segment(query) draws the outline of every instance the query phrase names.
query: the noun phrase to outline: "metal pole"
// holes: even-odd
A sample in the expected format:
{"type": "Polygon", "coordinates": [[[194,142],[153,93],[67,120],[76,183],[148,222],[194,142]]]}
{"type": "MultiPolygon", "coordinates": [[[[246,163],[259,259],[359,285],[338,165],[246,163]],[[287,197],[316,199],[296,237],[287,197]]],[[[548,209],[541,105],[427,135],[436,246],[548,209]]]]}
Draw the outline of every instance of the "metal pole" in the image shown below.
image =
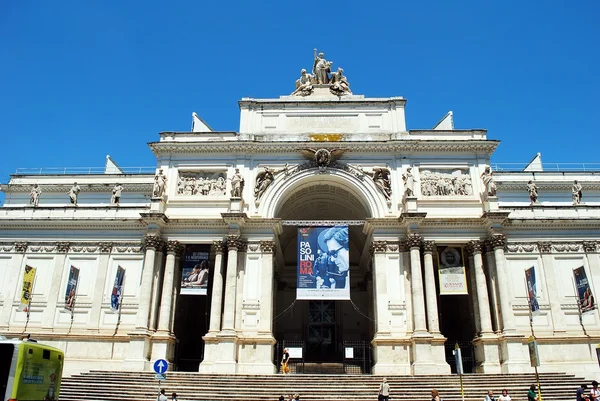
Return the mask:
{"type": "MultiPolygon", "coordinates": [[[[536,342],[536,340],[533,325],[533,316],[532,311],[531,300],[529,297],[529,290],[526,278],[525,279],[525,284],[526,292],[528,303],[529,316],[530,324],[531,335],[536,342]]],[[[538,401],[543,401],[542,398],[541,386],[538,372],[537,365],[539,362],[538,360],[534,365],[535,375],[537,384],[538,392],[538,401]]],[[[537,347],[537,342],[536,345],[537,347]]]]}

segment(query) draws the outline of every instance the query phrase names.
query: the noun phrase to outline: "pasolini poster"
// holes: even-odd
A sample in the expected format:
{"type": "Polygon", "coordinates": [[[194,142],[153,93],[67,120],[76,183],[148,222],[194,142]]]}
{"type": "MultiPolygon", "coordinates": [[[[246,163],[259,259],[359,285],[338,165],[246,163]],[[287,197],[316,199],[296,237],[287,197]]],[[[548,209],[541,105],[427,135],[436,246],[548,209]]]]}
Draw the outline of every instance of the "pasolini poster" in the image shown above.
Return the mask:
{"type": "Polygon", "coordinates": [[[462,247],[446,246],[438,246],[438,273],[439,279],[440,295],[459,295],[468,294],[467,281],[462,247]]]}
{"type": "Polygon", "coordinates": [[[526,282],[528,301],[532,315],[538,315],[540,311],[539,303],[537,297],[537,285],[535,272],[535,268],[533,266],[525,271],[526,282]]]}
{"type": "Polygon", "coordinates": [[[596,308],[595,303],[594,297],[592,293],[591,289],[585,270],[583,266],[582,266],[573,270],[574,277],[576,290],[576,294],[578,298],[578,302],[581,313],[589,312],[596,308]]]}
{"type": "Polygon", "coordinates": [[[115,311],[115,312],[119,310],[121,303],[123,288],[125,273],[125,269],[120,266],[118,266],[115,277],[114,283],[111,294],[111,310],[115,311]]]}
{"type": "Polygon", "coordinates": [[[188,245],[185,252],[183,266],[180,295],[207,295],[207,291],[209,278],[209,256],[210,247],[205,245],[188,245]]]}
{"type": "Polygon", "coordinates": [[[65,294],[65,309],[69,311],[73,311],[74,304],[75,300],[77,287],[79,276],[79,269],[71,265],[69,276],[67,283],[65,294]]]}
{"type": "Polygon", "coordinates": [[[347,225],[337,226],[302,227],[298,228],[298,252],[297,299],[313,300],[326,299],[346,300],[350,298],[349,253],[349,234],[347,225]]]}

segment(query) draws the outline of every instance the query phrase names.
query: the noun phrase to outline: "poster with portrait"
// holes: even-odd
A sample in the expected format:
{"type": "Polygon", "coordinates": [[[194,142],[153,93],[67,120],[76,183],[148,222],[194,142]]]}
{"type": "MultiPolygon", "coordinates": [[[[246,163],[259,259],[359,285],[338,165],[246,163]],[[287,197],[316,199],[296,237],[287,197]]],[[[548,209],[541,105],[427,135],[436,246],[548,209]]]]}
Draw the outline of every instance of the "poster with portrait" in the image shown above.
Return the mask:
{"type": "Polygon", "coordinates": [[[65,303],[64,308],[67,310],[72,312],[73,310],[75,299],[80,270],[73,266],[71,266],[66,288],[65,295],[65,303]]]}
{"type": "Polygon", "coordinates": [[[534,317],[540,313],[540,307],[537,298],[537,287],[535,269],[533,266],[530,268],[525,270],[526,284],[528,301],[531,313],[534,317]]]}
{"type": "Polygon", "coordinates": [[[466,271],[464,261],[463,248],[455,246],[438,246],[438,273],[439,279],[440,295],[464,295],[468,294],[466,271]]]}
{"type": "Polygon", "coordinates": [[[334,226],[298,227],[297,299],[308,300],[346,300],[350,299],[349,252],[349,234],[347,225],[334,226]]]}
{"type": "Polygon", "coordinates": [[[118,265],[113,286],[111,293],[111,310],[115,312],[119,310],[120,308],[122,298],[123,288],[125,273],[125,269],[118,265]]]}
{"type": "Polygon", "coordinates": [[[584,266],[582,266],[573,270],[576,291],[576,295],[578,299],[578,303],[581,313],[589,312],[594,310],[596,308],[594,296],[593,296],[589,282],[585,271],[584,266]]]}
{"type": "Polygon", "coordinates": [[[207,295],[209,276],[209,260],[210,246],[204,245],[188,245],[187,244],[183,262],[183,269],[181,279],[181,287],[180,294],[185,295],[207,295]]]}
{"type": "Polygon", "coordinates": [[[23,283],[22,281],[21,301],[18,310],[28,312],[31,300],[36,271],[36,268],[26,265],[24,272],[23,283]]]}

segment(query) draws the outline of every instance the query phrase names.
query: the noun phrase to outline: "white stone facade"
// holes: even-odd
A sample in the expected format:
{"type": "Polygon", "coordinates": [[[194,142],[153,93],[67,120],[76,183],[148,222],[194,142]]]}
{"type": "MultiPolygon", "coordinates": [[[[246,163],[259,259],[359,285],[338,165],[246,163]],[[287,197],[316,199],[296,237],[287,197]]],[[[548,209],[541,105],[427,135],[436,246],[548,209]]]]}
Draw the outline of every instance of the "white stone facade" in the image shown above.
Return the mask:
{"type": "Polygon", "coordinates": [[[599,311],[584,314],[581,324],[573,291],[572,269],[584,266],[596,295],[600,289],[600,175],[596,172],[495,172],[498,197],[487,197],[481,177],[499,141],[488,140],[486,130],[406,130],[403,98],[371,99],[351,94],[342,98],[316,91],[314,96],[240,100],[240,132],[201,132],[206,123],[196,124],[193,132],[164,132],[150,147],[167,179],[165,196],[152,199],[153,174],[14,175],[2,188],[7,198],[0,212],[0,332],[10,337],[25,333],[65,350],[67,374],[92,369],[150,369],[151,361],[164,357],[175,365],[175,309],[179,299],[180,252],[185,244],[211,244],[212,274],[208,325],[200,336],[205,346],[200,372],[274,374],[274,343],[284,339],[303,339],[306,334],[298,317],[275,319],[295,300],[295,222],[355,221],[350,230],[353,307],[341,302],[337,310],[345,316],[361,311],[355,322],[342,322],[337,337],[366,339],[374,349],[374,374],[449,374],[445,351],[449,314],[443,303],[461,302],[437,294],[437,245],[461,245],[468,253],[469,295],[464,296],[471,311],[475,371],[490,373],[530,371],[527,346],[530,330],[523,270],[536,266],[541,313],[533,322],[541,359],[540,371],[566,371],[590,377],[600,373],[594,350],[600,339],[599,311]],[[38,267],[30,314],[17,311],[25,265],[38,267]],[[81,268],[75,313],[65,312],[61,301],[71,264],[81,268]],[[110,295],[117,265],[127,269],[121,313],[110,311],[110,295]],[[317,168],[302,154],[303,149],[344,151],[337,163],[317,168]],[[255,195],[257,175],[267,167],[276,172],[259,199],[255,195]],[[384,167],[390,170],[388,194],[367,172],[384,167]],[[230,196],[236,168],[245,179],[241,199],[230,196]],[[583,184],[584,203],[573,205],[570,193],[573,179],[583,184]],[[402,175],[411,167],[415,179],[414,196],[406,196],[402,175]],[[530,205],[526,183],[533,179],[539,187],[540,202],[530,205]],[[82,187],[77,207],[70,204],[66,193],[75,181],[82,187]],[[110,204],[110,191],[118,181],[125,188],[119,205],[110,204]],[[29,191],[34,183],[42,189],[38,206],[29,205],[29,191]]]}

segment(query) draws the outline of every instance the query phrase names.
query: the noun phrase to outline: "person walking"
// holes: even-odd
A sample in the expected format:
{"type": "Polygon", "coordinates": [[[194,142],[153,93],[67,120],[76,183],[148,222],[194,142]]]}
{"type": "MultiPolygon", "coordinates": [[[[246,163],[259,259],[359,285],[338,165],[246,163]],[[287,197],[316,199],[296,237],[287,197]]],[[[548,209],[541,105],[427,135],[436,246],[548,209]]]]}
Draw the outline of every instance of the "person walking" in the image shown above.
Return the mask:
{"type": "Polygon", "coordinates": [[[161,389],[160,392],[160,393],[157,398],[157,401],[168,401],[168,398],[165,393],[165,389],[161,389]]]}
{"type": "Polygon", "coordinates": [[[383,378],[381,383],[379,387],[378,400],[381,401],[387,401],[389,400],[390,392],[390,387],[388,383],[386,378],[383,378]]]}
{"type": "Polygon", "coordinates": [[[532,384],[530,387],[530,388],[527,395],[528,401],[539,401],[538,399],[538,395],[536,391],[536,384],[532,384]]]}
{"type": "Polygon", "coordinates": [[[281,363],[281,370],[283,374],[288,374],[290,371],[290,369],[288,365],[290,356],[287,348],[284,348],[284,350],[281,363]]]}

